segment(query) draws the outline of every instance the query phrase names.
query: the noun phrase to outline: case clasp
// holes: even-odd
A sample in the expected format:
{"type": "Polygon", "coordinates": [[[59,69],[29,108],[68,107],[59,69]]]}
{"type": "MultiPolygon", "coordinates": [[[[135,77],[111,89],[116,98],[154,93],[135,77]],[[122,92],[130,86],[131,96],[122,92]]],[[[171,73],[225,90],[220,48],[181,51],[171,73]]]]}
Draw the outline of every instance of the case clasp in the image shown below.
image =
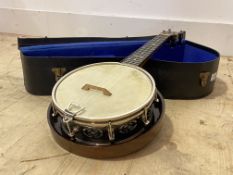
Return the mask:
{"type": "Polygon", "coordinates": [[[204,72],[200,73],[200,83],[202,87],[206,87],[207,86],[210,73],[211,72],[204,72]]]}
{"type": "Polygon", "coordinates": [[[55,81],[58,81],[65,73],[66,72],[66,68],[64,67],[56,67],[54,68],[53,68],[50,70],[54,73],[55,77],[55,81]]]}

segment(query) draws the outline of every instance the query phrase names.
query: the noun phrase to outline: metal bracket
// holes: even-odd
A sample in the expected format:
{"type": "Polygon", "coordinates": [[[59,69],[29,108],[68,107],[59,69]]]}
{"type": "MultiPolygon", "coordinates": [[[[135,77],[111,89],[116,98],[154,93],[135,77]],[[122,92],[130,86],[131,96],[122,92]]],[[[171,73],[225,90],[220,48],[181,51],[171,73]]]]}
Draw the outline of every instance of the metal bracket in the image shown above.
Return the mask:
{"type": "Polygon", "coordinates": [[[55,76],[55,80],[57,81],[65,74],[66,70],[66,68],[64,67],[55,67],[57,68],[52,68],[51,71],[53,72],[55,76]]]}
{"type": "Polygon", "coordinates": [[[74,129],[72,127],[71,129],[70,122],[72,122],[73,118],[66,116],[64,117],[63,118],[63,123],[66,124],[68,131],[69,136],[72,137],[75,135],[74,129]]]}
{"type": "Polygon", "coordinates": [[[200,82],[202,87],[206,87],[207,86],[210,73],[211,72],[204,72],[200,73],[200,82]]]}
{"type": "Polygon", "coordinates": [[[75,133],[79,131],[79,127],[77,126],[72,128],[70,124],[71,124],[74,118],[77,114],[80,114],[85,111],[85,108],[83,108],[79,106],[74,104],[75,103],[70,103],[66,109],[65,108],[65,112],[68,114],[65,114],[64,118],[63,116],[63,123],[66,124],[69,134],[70,137],[72,137],[76,134],[75,133]]]}
{"type": "Polygon", "coordinates": [[[57,112],[54,106],[54,104],[52,104],[52,109],[53,113],[52,111],[52,117],[53,117],[57,116],[57,112]]]}
{"type": "Polygon", "coordinates": [[[147,116],[148,112],[148,108],[145,108],[144,111],[142,118],[143,123],[146,125],[147,125],[151,122],[150,121],[148,118],[148,114],[147,116]]]}
{"type": "Polygon", "coordinates": [[[112,128],[111,122],[109,122],[108,131],[108,136],[110,141],[116,140],[115,139],[115,135],[113,127],[112,128]]]}
{"type": "Polygon", "coordinates": [[[72,101],[65,110],[66,113],[67,111],[68,115],[69,116],[73,117],[78,114],[79,114],[79,115],[85,111],[85,108],[83,107],[79,107],[81,106],[74,104],[72,101]]]}

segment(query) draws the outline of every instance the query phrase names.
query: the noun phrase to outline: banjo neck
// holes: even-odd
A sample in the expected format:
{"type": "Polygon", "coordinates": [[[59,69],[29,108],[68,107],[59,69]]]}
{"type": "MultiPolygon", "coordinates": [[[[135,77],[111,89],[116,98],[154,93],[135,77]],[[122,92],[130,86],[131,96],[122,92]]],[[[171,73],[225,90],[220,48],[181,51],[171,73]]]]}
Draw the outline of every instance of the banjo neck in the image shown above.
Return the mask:
{"type": "Polygon", "coordinates": [[[152,53],[160,47],[170,36],[170,35],[159,34],[149,41],[142,46],[134,52],[121,61],[123,63],[132,64],[137,66],[141,66],[148,60],[152,53]]]}

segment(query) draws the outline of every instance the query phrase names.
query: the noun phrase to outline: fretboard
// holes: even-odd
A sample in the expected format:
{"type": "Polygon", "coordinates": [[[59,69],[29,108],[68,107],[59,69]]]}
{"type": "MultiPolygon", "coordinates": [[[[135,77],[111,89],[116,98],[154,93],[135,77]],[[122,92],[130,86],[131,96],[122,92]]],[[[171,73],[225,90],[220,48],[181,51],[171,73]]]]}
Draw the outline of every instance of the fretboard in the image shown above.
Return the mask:
{"type": "Polygon", "coordinates": [[[150,57],[152,53],[158,49],[169,37],[168,35],[161,35],[162,34],[155,36],[155,37],[146,43],[134,52],[121,61],[123,63],[131,64],[139,66],[142,66],[145,61],[150,57]]]}

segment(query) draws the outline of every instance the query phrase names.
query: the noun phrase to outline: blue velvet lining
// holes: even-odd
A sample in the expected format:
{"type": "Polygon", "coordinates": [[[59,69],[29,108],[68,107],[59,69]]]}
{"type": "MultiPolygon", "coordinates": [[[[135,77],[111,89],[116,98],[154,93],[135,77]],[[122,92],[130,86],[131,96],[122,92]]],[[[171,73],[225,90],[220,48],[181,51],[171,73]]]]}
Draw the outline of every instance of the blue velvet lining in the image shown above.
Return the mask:
{"type": "MultiPolygon", "coordinates": [[[[82,58],[86,57],[91,58],[96,58],[96,59],[105,57],[108,58],[121,57],[125,57],[131,53],[144,44],[147,40],[143,40],[108,41],[88,42],[70,43],[41,45],[20,47],[20,49],[23,54],[27,56],[39,57],[60,56],[70,58],[82,58]]],[[[156,60],[160,60],[178,62],[204,62],[211,61],[218,58],[218,54],[207,49],[201,47],[197,47],[196,45],[189,42],[185,40],[185,43],[181,45],[176,45],[175,47],[171,47],[168,43],[163,44],[152,56],[151,59],[156,60]]]]}

